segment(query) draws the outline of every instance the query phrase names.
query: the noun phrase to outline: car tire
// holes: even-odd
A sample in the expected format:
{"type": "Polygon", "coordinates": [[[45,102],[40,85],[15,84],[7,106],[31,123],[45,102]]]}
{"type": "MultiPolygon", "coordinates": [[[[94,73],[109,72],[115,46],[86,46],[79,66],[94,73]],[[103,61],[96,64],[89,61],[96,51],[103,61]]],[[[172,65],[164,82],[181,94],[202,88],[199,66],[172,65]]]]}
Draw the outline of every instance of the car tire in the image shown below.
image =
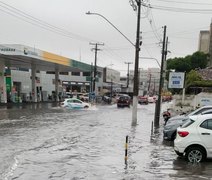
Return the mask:
{"type": "Polygon", "coordinates": [[[194,147],[190,147],[186,152],[185,156],[187,160],[188,161],[192,163],[196,163],[204,161],[206,157],[206,154],[203,148],[196,146],[192,146],[194,147]]]}
{"type": "Polygon", "coordinates": [[[84,108],[86,109],[90,107],[86,106],[84,108]]]}

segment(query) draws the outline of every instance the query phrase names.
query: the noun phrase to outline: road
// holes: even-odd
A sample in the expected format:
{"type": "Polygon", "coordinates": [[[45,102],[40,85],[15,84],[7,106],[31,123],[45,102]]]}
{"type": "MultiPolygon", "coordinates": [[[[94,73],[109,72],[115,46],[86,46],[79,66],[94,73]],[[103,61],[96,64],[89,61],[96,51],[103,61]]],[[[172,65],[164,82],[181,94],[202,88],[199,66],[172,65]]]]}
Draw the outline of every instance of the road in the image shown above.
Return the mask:
{"type": "Polygon", "coordinates": [[[154,104],[144,105],[138,105],[138,125],[135,127],[131,127],[132,113],[132,108],[117,109],[116,105],[96,106],[86,110],[65,110],[53,104],[33,104],[29,105],[9,108],[0,108],[0,179],[3,180],[44,180],[48,179],[55,180],[76,180],[80,179],[97,180],[115,180],[120,179],[124,180],[133,179],[137,180],[144,179],[212,179],[212,160],[200,164],[194,165],[188,163],[183,159],[177,157],[170,142],[163,142],[162,135],[163,122],[160,122],[160,128],[153,130],[153,135],[151,135],[151,125],[154,118],[154,104]],[[128,134],[129,138],[128,161],[126,166],[124,159],[125,153],[125,139],[128,134]]]}

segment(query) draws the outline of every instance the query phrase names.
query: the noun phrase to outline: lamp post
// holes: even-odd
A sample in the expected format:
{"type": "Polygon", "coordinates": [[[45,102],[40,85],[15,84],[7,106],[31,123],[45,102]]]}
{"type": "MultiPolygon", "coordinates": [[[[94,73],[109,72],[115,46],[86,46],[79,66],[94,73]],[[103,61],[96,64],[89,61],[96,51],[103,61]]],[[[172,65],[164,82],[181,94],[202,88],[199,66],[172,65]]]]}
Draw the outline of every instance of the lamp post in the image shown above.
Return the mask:
{"type": "MultiPolygon", "coordinates": [[[[128,38],[113,24],[105,17],[102,15],[98,13],[92,13],[89,11],[85,14],[90,15],[96,15],[101,17],[104,19],[114,28],[134,47],[135,47],[135,60],[134,73],[134,77],[133,94],[133,102],[132,119],[132,124],[130,125],[134,126],[137,125],[137,113],[138,95],[138,83],[139,85],[138,79],[139,81],[138,77],[139,73],[138,74],[139,60],[140,42],[140,19],[141,5],[141,1],[143,0],[135,0],[137,4],[138,9],[137,18],[137,25],[136,40],[136,44],[135,44],[128,38]]],[[[135,11],[135,8],[134,9],[135,11]]]]}
{"type": "Polygon", "coordinates": [[[150,57],[138,57],[141,59],[151,59],[156,61],[159,67],[160,69],[161,67],[161,66],[159,62],[156,58],[150,57]]]}
{"type": "MultiPolygon", "coordinates": [[[[107,67],[110,66],[111,66],[110,79],[110,90],[111,94],[110,92],[111,101],[112,103],[112,97],[113,85],[112,72],[112,66],[115,64],[110,63],[112,64],[110,64],[106,66],[105,65],[106,73],[106,78],[107,76],[107,72],[108,74],[107,67]]],[[[107,81],[107,78],[106,79],[107,81]]]]}
{"type": "Polygon", "coordinates": [[[128,65],[127,76],[127,89],[129,86],[129,65],[134,63],[131,62],[126,62],[124,63],[128,65]]]}

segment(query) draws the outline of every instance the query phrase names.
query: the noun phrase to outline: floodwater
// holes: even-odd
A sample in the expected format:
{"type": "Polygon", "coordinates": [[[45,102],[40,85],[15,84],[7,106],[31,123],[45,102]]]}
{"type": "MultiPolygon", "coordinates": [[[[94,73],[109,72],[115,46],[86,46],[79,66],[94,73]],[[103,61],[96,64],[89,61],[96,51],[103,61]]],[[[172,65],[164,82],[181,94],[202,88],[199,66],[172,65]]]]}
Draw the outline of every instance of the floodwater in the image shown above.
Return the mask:
{"type": "Polygon", "coordinates": [[[116,180],[165,179],[212,179],[212,160],[195,165],[187,163],[184,159],[178,158],[173,149],[172,143],[168,142],[163,142],[162,135],[163,121],[159,129],[153,129],[153,135],[151,135],[151,127],[154,116],[154,104],[144,105],[138,105],[138,125],[135,127],[131,127],[132,113],[132,108],[117,109],[116,105],[98,106],[98,105],[86,110],[65,110],[53,104],[31,104],[33,105],[19,106],[7,109],[1,108],[0,112],[0,180],[77,180],[81,179],[92,180],[116,180]],[[125,140],[127,135],[129,136],[128,153],[128,160],[126,165],[124,160],[125,152],[125,140]]]}

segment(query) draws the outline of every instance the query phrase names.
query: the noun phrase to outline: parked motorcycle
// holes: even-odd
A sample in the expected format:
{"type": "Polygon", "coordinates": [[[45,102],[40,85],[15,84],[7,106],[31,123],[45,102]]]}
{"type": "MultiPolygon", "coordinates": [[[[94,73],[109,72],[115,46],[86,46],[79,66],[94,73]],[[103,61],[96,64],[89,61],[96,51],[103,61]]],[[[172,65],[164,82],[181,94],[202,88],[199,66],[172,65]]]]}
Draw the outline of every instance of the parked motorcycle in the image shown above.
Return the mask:
{"type": "Polygon", "coordinates": [[[169,109],[166,110],[168,111],[164,111],[162,115],[163,115],[164,121],[166,126],[167,121],[170,119],[171,115],[171,112],[170,114],[169,109]]]}

